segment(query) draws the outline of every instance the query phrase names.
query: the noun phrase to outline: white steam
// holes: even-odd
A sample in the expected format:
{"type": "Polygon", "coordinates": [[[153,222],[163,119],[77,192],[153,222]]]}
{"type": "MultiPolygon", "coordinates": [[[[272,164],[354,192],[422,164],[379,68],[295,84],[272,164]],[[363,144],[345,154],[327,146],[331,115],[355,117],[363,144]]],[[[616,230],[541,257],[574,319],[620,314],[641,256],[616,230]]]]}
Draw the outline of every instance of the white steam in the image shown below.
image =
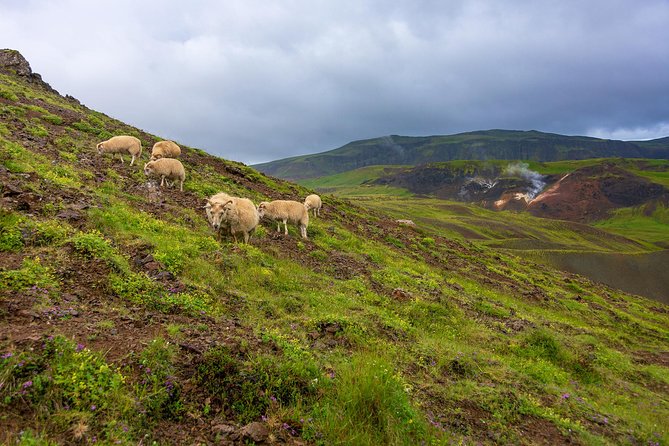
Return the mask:
{"type": "Polygon", "coordinates": [[[526,163],[519,163],[510,164],[505,168],[502,174],[506,176],[513,176],[522,178],[530,182],[531,186],[527,193],[528,201],[534,199],[543,189],[546,185],[543,175],[529,169],[529,165],[526,163]]]}

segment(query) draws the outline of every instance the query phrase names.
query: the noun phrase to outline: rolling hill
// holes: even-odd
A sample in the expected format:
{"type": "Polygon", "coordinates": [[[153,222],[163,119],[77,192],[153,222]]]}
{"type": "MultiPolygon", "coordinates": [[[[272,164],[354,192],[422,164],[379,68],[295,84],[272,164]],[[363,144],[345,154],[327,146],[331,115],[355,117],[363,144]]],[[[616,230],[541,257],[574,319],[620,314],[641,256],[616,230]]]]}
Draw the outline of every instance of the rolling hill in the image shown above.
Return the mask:
{"type": "Polygon", "coordinates": [[[325,176],[373,165],[415,165],[456,160],[523,160],[540,162],[615,157],[664,159],[669,158],[669,138],[663,138],[651,141],[629,142],[578,136],[570,136],[534,131],[488,130],[445,136],[411,137],[395,135],[352,142],[334,150],[321,153],[295,157],[254,165],[257,170],[276,177],[293,180],[299,180],[325,176]]]}
{"type": "MultiPolygon", "coordinates": [[[[336,196],[324,195],[323,217],[311,220],[307,240],[300,239],[294,227],[286,237],[267,222],[258,227],[249,244],[236,244],[212,232],[202,208],[207,197],[219,191],[258,200],[303,198],[311,189],[264,175],[245,165],[221,159],[183,144],[181,160],[188,171],[183,193],[147,179],[139,165],[96,154],[95,143],[116,134],[137,136],[146,148],[161,139],[58,94],[31,71],[27,62],[16,52],[0,51],[0,88],[0,443],[28,445],[79,444],[362,444],[648,444],[669,442],[666,420],[669,416],[669,307],[533,262],[485,244],[450,236],[450,232],[403,225],[383,209],[369,209],[336,196]]],[[[629,251],[650,249],[636,241],[601,230],[587,236],[588,245],[629,251]]],[[[577,247],[569,231],[555,225],[553,236],[577,247]]],[[[533,219],[519,224],[523,231],[532,231],[533,219]]]]}

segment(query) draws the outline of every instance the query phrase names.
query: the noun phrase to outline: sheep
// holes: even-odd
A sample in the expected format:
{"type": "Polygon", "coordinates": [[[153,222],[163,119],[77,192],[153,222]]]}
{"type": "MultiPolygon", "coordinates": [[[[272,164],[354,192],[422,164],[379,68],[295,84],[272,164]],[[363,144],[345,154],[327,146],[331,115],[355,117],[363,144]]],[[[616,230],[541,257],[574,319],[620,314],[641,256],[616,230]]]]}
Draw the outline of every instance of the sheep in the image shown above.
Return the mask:
{"type": "Polygon", "coordinates": [[[172,141],[159,141],[154,144],[152,149],[151,156],[151,160],[154,160],[162,158],[175,158],[181,155],[181,151],[180,147],[172,141]]]}
{"type": "Polygon", "coordinates": [[[287,225],[287,221],[298,225],[300,230],[301,237],[307,239],[307,228],[309,221],[309,214],[306,206],[302,203],[296,201],[284,200],[276,200],[271,202],[261,202],[258,206],[258,213],[261,218],[266,217],[277,222],[277,231],[280,231],[280,222],[282,221],[284,225],[284,234],[288,235],[287,225]]]}
{"type": "Polygon", "coordinates": [[[244,238],[244,242],[248,244],[249,238],[249,234],[254,231],[259,222],[259,216],[256,207],[250,199],[233,197],[223,205],[223,218],[230,226],[230,231],[237,244],[237,234],[242,233],[244,238]]]}
{"type": "Polygon", "coordinates": [[[217,231],[222,230],[229,232],[230,226],[228,222],[222,219],[223,213],[223,205],[233,198],[225,192],[221,192],[210,197],[204,207],[209,222],[217,231]],[[215,204],[219,204],[222,206],[215,206],[215,204]]]}
{"type": "Polygon", "coordinates": [[[313,209],[314,218],[317,214],[320,218],[320,210],[322,206],[322,202],[320,197],[315,194],[311,194],[306,197],[304,203],[308,210],[313,209]]]}
{"type": "Polygon", "coordinates": [[[227,226],[237,243],[237,233],[242,233],[244,237],[244,242],[248,243],[250,233],[252,233],[259,222],[259,217],[255,206],[249,199],[236,197],[232,197],[225,193],[219,193],[210,198],[205,206],[208,219],[216,231],[227,226]]]}
{"type": "Polygon", "coordinates": [[[126,135],[119,135],[97,144],[97,148],[98,154],[102,155],[105,153],[112,153],[112,160],[117,152],[118,152],[122,163],[124,163],[122,153],[129,153],[132,157],[130,165],[134,164],[135,159],[141,157],[142,149],[141,141],[137,137],[126,135]]]}
{"type": "MultiPolygon", "coordinates": [[[[161,176],[161,181],[160,186],[162,187],[166,180],[180,180],[180,191],[183,191],[183,184],[186,176],[184,167],[179,160],[168,158],[162,158],[152,161],[150,161],[144,165],[144,173],[148,176],[161,176]]],[[[170,186],[169,181],[167,181],[169,187],[170,186]]]]}

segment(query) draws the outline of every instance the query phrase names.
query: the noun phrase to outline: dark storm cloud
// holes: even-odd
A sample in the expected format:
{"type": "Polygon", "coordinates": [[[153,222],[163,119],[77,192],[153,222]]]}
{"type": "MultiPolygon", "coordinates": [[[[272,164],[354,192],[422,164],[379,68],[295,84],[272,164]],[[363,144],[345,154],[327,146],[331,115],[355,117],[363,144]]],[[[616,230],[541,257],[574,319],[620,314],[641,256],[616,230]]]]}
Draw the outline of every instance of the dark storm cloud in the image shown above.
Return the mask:
{"type": "Polygon", "coordinates": [[[669,4],[666,0],[572,1],[309,1],[303,0],[268,2],[199,0],[190,2],[138,1],[93,2],[32,0],[0,2],[0,39],[4,46],[21,50],[37,72],[61,92],[71,94],[89,106],[151,132],[233,159],[251,163],[338,147],[351,140],[390,134],[426,135],[494,128],[527,129],[628,139],[659,137],[669,135],[669,4]]]}

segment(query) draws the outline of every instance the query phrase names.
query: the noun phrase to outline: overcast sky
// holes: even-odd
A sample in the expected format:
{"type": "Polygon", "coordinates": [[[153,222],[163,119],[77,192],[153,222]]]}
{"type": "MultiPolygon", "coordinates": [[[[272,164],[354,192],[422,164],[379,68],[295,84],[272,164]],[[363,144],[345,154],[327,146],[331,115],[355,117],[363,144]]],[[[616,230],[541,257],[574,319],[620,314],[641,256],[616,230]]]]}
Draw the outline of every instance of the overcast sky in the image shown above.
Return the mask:
{"type": "Polygon", "coordinates": [[[18,49],[53,88],[77,98],[85,105],[155,134],[220,156],[250,164],[336,148],[354,140],[394,134],[418,136],[500,128],[627,139],[645,139],[669,136],[669,0],[397,0],[181,0],[0,0],[0,47],[18,49]]]}

